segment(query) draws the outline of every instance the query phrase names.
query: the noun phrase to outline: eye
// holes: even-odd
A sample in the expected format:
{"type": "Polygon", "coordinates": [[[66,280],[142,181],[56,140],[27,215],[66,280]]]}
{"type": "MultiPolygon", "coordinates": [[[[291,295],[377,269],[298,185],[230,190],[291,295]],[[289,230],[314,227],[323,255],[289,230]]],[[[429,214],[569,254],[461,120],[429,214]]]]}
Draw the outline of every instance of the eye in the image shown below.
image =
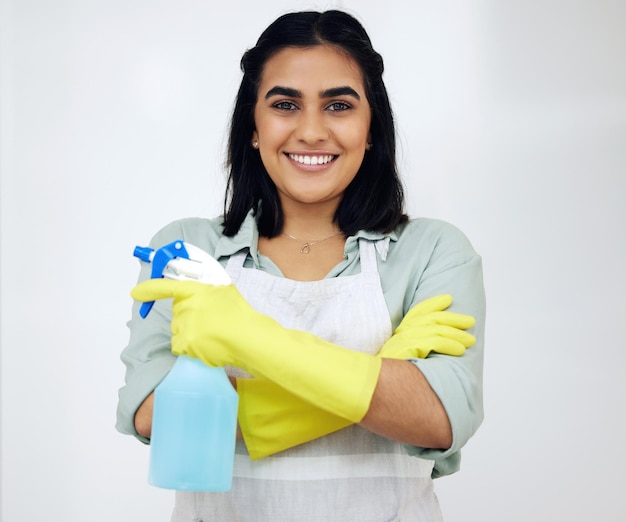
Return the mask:
{"type": "Polygon", "coordinates": [[[345,111],[351,109],[351,105],[345,102],[341,101],[336,101],[338,102],[333,102],[326,107],[326,110],[337,112],[345,111]]]}
{"type": "Polygon", "coordinates": [[[294,103],[290,101],[281,101],[276,103],[272,104],[272,107],[283,111],[288,111],[297,110],[298,106],[294,103]]]}

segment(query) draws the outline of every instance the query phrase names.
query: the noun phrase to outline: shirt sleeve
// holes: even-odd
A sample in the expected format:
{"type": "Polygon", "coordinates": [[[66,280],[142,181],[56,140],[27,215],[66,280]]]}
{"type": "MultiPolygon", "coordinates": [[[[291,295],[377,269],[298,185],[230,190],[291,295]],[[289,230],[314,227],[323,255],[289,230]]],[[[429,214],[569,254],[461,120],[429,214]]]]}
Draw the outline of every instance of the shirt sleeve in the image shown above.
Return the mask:
{"type": "Polygon", "coordinates": [[[420,369],[443,404],[451,424],[453,439],[451,447],[444,451],[411,446],[407,446],[409,452],[418,457],[435,461],[434,478],[458,471],[460,464],[460,450],[474,434],[482,422],[484,416],[483,405],[483,372],[484,338],[486,304],[481,259],[463,233],[451,225],[441,223],[435,238],[431,238],[429,255],[420,270],[412,301],[413,305],[435,295],[451,294],[454,302],[448,310],[471,315],[476,319],[476,325],[470,331],[476,338],[476,343],[460,357],[433,353],[425,359],[412,359],[413,363],[420,369]]]}
{"type": "MultiPolygon", "coordinates": [[[[122,350],[121,359],[126,368],[125,377],[125,385],[118,391],[118,402],[116,428],[121,433],[133,435],[146,444],[150,440],[140,436],[135,430],[134,417],[137,409],[168,373],[177,358],[171,353],[171,299],[156,301],[147,317],[143,319],[139,314],[140,303],[133,302],[131,319],[127,324],[130,332],[128,345],[122,350]]],[[[160,230],[150,242],[150,247],[155,249],[179,239],[183,239],[184,230],[180,223],[175,222],[160,230]]],[[[138,283],[151,277],[151,264],[142,263],[138,283]]]]}

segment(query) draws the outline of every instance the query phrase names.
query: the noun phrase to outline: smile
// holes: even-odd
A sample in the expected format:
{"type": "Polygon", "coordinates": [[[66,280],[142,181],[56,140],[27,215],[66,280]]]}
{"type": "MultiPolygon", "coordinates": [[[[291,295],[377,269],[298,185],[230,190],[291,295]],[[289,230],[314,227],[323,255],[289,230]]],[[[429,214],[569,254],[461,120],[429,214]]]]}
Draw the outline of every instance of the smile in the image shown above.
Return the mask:
{"type": "Polygon", "coordinates": [[[338,156],[332,155],[304,155],[288,154],[289,158],[293,161],[300,164],[313,166],[318,165],[324,165],[329,163],[334,160],[338,156]]]}

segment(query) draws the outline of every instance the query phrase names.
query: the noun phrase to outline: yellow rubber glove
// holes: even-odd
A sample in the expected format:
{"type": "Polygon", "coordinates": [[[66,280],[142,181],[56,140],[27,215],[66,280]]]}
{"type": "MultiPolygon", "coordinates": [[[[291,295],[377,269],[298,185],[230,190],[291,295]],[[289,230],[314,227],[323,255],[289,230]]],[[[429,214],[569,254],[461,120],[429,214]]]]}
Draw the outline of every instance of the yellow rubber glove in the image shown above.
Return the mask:
{"type": "Polygon", "coordinates": [[[294,395],[331,413],[357,423],[367,413],[381,370],[381,358],[337,346],[306,332],[283,328],[277,321],[254,310],[243,298],[234,285],[216,286],[190,281],[179,281],[162,278],[147,280],[137,285],[131,292],[134,299],[144,302],[173,297],[172,312],[172,350],[174,354],[195,357],[212,366],[233,366],[241,368],[256,377],[266,379],[289,391],[294,395]]]}
{"type": "Polygon", "coordinates": [[[316,439],[354,424],[352,421],[324,410],[293,394],[267,379],[253,378],[237,378],[237,392],[239,396],[239,406],[238,415],[239,425],[251,459],[256,460],[316,439]]]}
{"type": "Polygon", "coordinates": [[[476,341],[475,337],[465,331],[475,325],[475,319],[471,316],[463,314],[445,311],[452,303],[452,295],[442,294],[425,300],[412,307],[404,317],[392,336],[383,346],[378,354],[380,357],[397,359],[424,358],[431,352],[455,356],[463,355],[465,349],[471,347],[476,341]]]}
{"type": "MultiPolygon", "coordinates": [[[[280,386],[263,379],[237,379],[237,389],[239,396],[239,424],[251,458],[255,460],[321,437],[349,426],[353,422],[321,409],[295,396],[280,386]]],[[[471,316],[445,311],[452,303],[451,295],[441,295],[427,299],[411,308],[391,337],[381,349],[377,357],[400,359],[425,358],[430,352],[458,356],[475,343],[475,337],[464,330],[473,326],[476,321],[471,316]]]]}

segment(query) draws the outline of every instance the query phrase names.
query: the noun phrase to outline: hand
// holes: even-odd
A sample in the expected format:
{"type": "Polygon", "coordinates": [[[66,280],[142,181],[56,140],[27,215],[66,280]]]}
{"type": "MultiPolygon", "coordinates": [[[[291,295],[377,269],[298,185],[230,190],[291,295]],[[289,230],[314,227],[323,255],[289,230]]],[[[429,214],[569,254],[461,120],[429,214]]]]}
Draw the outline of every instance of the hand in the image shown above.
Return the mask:
{"type": "Polygon", "coordinates": [[[210,285],[193,281],[178,281],[162,278],[147,280],[137,285],[131,292],[132,297],[139,301],[153,301],[166,298],[173,298],[171,328],[172,334],[172,352],[177,355],[187,355],[201,360],[211,366],[241,366],[241,361],[237,360],[237,353],[229,348],[234,342],[244,347],[255,346],[254,319],[272,320],[254,311],[241,295],[234,285],[210,285]]]}
{"type": "Polygon", "coordinates": [[[465,331],[476,323],[472,316],[445,311],[452,304],[452,296],[444,294],[427,299],[419,303],[410,309],[394,332],[393,336],[384,344],[378,355],[384,358],[402,359],[417,358],[425,358],[432,352],[455,356],[463,355],[465,349],[471,347],[476,341],[474,336],[465,331]]]}

